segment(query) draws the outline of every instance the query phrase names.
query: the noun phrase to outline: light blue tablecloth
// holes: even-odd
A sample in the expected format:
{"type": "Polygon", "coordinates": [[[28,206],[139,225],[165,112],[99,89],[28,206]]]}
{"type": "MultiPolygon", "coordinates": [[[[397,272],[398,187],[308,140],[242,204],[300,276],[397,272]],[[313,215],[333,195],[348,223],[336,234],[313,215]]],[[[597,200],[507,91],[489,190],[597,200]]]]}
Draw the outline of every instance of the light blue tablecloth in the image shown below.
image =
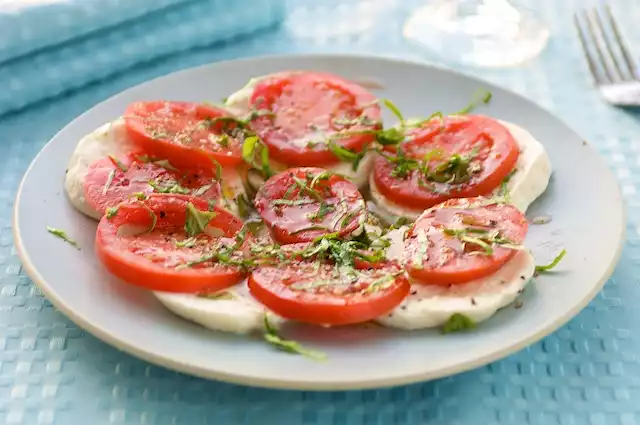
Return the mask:
{"type": "MultiPolygon", "coordinates": [[[[580,132],[605,157],[619,179],[629,208],[628,239],[619,268],[596,299],[566,326],[532,347],[501,361],[458,376],[427,383],[380,391],[321,393],[259,390],[193,378],[150,365],[111,348],[84,332],[51,307],[25,275],[12,247],[11,206],[17,185],[30,160],[59,128],[94,104],[127,87],[170,71],[218,60],[266,53],[332,51],[370,53],[437,60],[409,46],[400,36],[402,20],[418,0],[370,0],[356,13],[345,4],[333,8],[312,0],[291,0],[289,14],[293,17],[280,30],[217,48],[203,47],[129,68],[78,90],[0,118],[0,153],[3,159],[0,175],[0,423],[76,425],[137,424],[224,425],[228,424],[383,425],[521,425],[640,425],[640,288],[640,115],[606,106],[593,89],[572,28],[571,13],[585,1],[530,0],[552,29],[551,45],[538,60],[522,68],[497,70],[465,70],[508,87],[546,106],[580,132]],[[374,14],[376,4],[386,8],[374,14]]],[[[639,6],[635,0],[611,0],[635,51],[640,53],[639,6]]]]}

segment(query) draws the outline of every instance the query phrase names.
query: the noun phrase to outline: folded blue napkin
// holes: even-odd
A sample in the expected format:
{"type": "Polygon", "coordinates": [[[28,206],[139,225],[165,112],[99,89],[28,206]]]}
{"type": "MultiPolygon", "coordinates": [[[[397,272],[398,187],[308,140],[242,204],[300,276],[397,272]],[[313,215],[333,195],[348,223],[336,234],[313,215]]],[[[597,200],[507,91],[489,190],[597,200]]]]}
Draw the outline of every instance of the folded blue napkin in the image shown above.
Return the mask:
{"type": "Polygon", "coordinates": [[[32,103],[90,83],[154,58],[189,49],[225,41],[276,25],[284,17],[284,0],[24,0],[19,2],[0,3],[0,77],[3,87],[0,91],[0,115],[25,107],[32,103]]]}

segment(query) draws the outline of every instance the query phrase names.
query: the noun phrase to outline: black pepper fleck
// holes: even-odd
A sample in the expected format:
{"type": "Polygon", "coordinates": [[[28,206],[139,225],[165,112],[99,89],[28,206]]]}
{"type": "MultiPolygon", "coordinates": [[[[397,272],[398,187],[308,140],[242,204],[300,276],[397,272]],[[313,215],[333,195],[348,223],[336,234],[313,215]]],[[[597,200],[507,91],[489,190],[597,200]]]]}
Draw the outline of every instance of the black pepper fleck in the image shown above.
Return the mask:
{"type": "Polygon", "coordinates": [[[471,304],[473,305],[477,305],[476,300],[473,298],[471,298],[471,304]]]}
{"type": "Polygon", "coordinates": [[[518,294],[522,294],[523,293],[523,289],[519,289],[521,290],[518,290],[518,294]]]}
{"type": "Polygon", "coordinates": [[[410,293],[410,295],[417,295],[417,290],[412,290],[410,293]]]}
{"type": "Polygon", "coordinates": [[[522,280],[526,280],[526,276],[522,275],[524,276],[520,276],[521,281],[522,280]]]}
{"type": "Polygon", "coordinates": [[[404,305],[402,305],[401,308],[402,310],[406,310],[408,308],[404,305]]]}
{"type": "Polygon", "coordinates": [[[159,218],[164,218],[166,217],[166,213],[164,211],[160,211],[159,216],[161,217],[159,218]]]}
{"type": "Polygon", "coordinates": [[[515,309],[519,309],[520,308],[523,306],[523,302],[519,300],[515,302],[514,307],[515,309]]]}

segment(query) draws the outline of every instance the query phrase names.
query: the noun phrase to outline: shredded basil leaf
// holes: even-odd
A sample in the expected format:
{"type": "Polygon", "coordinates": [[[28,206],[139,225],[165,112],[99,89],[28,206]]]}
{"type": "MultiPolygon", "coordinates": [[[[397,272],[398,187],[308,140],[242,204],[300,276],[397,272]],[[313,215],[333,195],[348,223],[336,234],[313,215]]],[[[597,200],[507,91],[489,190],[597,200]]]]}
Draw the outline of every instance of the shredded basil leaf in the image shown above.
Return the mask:
{"type": "Polygon", "coordinates": [[[110,154],[108,156],[114,164],[119,169],[123,172],[125,172],[127,171],[127,167],[118,159],[114,156],[114,155],[110,154]]]}
{"type": "Polygon", "coordinates": [[[106,215],[107,219],[110,219],[114,217],[117,213],[119,209],[119,207],[108,207],[106,211],[106,215]]]}
{"type": "Polygon", "coordinates": [[[283,339],[278,333],[276,329],[269,323],[267,315],[265,315],[264,320],[265,332],[264,337],[265,341],[273,346],[277,349],[288,353],[301,355],[317,361],[324,361],[327,359],[327,355],[323,352],[307,349],[299,343],[295,341],[283,339]]]}
{"type": "Polygon", "coordinates": [[[186,234],[191,237],[203,232],[206,228],[210,220],[217,216],[217,212],[203,211],[198,210],[191,202],[188,202],[186,210],[186,219],[184,227],[186,234]]]}
{"type": "Polygon", "coordinates": [[[468,114],[474,110],[478,106],[482,103],[484,104],[488,104],[492,97],[492,93],[484,89],[478,89],[472,96],[472,98],[468,105],[463,108],[459,111],[454,114],[461,115],[468,114]]]}
{"type": "Polygon", "coordinates": [[[149,180],[148,183],[152,188],[155,192],[159,193],[180,194],[187,194],[191,193],[191,190],[186,188],[182,186],[176,181],[172,182],[167,182],[170,183],[166,186],[164,186],[160,183],[166,183],[155,180],[149,180]]]}
{"type": "Polygon", "coordinates": [[[464,331],[472,329],[476,327],[477,325],[474,320],[463,314],[459,313],[454,313],[442,327],[442,332],[446,334],[448,333],[464,331]]]}
{"type": "Polygon", "coordinates": [[[556,267],[566,254],[566,249],[563,249],[555,258],[552,262],[546,265],[540,265],[535,267],[535,271],[539,273],[547,272],[551,270],[556,267]]]}
{"type": "Polygon", "coordinates": [[[255,135],[246,138],[242,146],[242,159],[256,169],[261,171],[264,177],[268,178],[274,175],[274,173],[270,166],[269,155],[267,146],[255,135]],[[256,160],[257,155],[259,156],[260,160],[256,160]]]}
{"type": "Polygon", "coordinates": [[[77,241],[69,237],[64,230],[59,229],[51,227],[52,226],[46,226],[47,231],[57,237],[68,243],[74,247],[79,250],[81,249],[77,241]]]}

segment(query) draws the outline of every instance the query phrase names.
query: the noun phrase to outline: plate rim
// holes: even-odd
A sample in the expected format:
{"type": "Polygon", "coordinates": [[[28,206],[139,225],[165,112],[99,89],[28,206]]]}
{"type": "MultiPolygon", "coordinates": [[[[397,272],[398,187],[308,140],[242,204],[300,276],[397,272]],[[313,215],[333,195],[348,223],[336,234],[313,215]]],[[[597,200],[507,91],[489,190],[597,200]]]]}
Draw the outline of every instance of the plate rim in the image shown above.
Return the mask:
{"type": "Polygon", "coordinates": [[[95,104],[73,119],[51,137],[32,160],[24,173],[17,190],[13,208],[12,227],[13,241],[19,258],[26,273],[56,309],[61,312],[76,325],[112,347],[155,365],[202,378],[253,387],[276,389],[324,391],[360,390],[386,388],[429,381],[469,371],[504,358],[534,344],[554,332],[573,318],[589,304],[602,289],[620,261],[625,243],[627,230],[627,211],[619,182],[600,153],[564,120],[539,104],[508,88],[471,74],[421,60],[403,58],[391,55],[331,53],[311,53],[305,54],[264,55],[212,62],[176,71],[149,79],[122,90],[95,104]],[[480,83],[497,87],[533,105],[540,110],[552,116],[587,144],[595,154],[616,190],[615,197],[620,214],[621,231],[619,235],[617,248],[612,260],[591,291],[562,316],[558,317],[537,333],[483,356],[437,370],[385,378],[364,379],[347,382],[335,382],[292,381],[255,377],[199,367],[122,342],[116,335],[75,314],[58,295],[53,287],[43,277],[32,263],[19,231],[19,207],[26,178],[43,153],[59,135],[75,122],[102,104],[125,92],[168,76],[191,72],[199,69],[233,63],[248,63],[265,61],[294,60],[304,58],[346,60],[352,59],[385,61],[428,68],[449,73],[480,83]]]}

